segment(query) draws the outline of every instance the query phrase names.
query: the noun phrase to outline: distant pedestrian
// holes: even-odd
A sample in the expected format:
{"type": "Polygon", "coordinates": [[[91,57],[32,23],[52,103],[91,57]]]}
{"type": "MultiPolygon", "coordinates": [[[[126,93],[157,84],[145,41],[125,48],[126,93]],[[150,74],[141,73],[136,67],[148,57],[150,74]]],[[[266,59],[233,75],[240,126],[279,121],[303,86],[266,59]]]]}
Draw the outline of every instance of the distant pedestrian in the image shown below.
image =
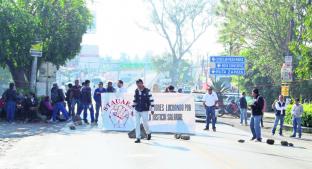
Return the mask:
{"type": "Polygon", "coordinates": [[[302,123],[302,117],[303,111],[304,113],[303,106],[298,102],[300,101],[299,98],[296,98],[295,100],[295,104],[293,106],[291,111],[293,120],[293,135],[292,133],[291,137],[296,137],[296,136],[298,130],[298,137],[301,138],[302,134],[301,121],[302,123]]]}
{"type": "Polygon", "coordinates": [[[38,99],[37,99],[35,94],[31,92],[32,93],[29,93],[27,98],[25,102],[26,102],[25,105],[25,110],[27,114],[27,116],[26,116],[28,120],[25,121],[27,122],[29,120],[31,122],[35,120],[37,116],[39,101],[38,103],[38,99]]]}
{"type": "Polygon", "coordinates": [[[136,82],[137,88],[135,91],[133,106],[135,109],[136,128],[135,133],[136,131],[136,139],[135,143],[140,143],[141,137],[141,133],[140,128],[141,124],[141,120],[142,118],[143,125],[145,130],[147,134],[147,140],[150,140],[151,138],[151,133],[149,129],[148,120],[148,112],[151,111],[151,114],[154,114],[154,101],[151,93],[150,90],[145,87],[143,81],[140,79],[139,78],[136,82]]]}
{"type": "Polygon", "coordinates": [[[69,115],[73,117],[74,115],[74,113],[72,111],[72,107],[71,105],[73,97],[72,90],[73,85],[70,83],[68,84],[68,88],[65,95],[65,99],[67,104],[69,115]]]}
{"type": "Polygon", "coordinates": [[[216,129],[216,120],[215,109],[218,102],[218,97],[216,93],[214,92],[213,91],[212,87],[208,87],[207,91],[208,91],[203,97],[203,104],[206,110],[206,128],[205,126],[204,130],[209,130],[209,125],[211,121],[212,123],[212,128],[215,133],[216,129]]]}
{"type": "Polygon", "coordinates": [[[75,108],[77,104],[77,110],[76,112],[79,112],[82,108],[82,104],[81,106],[80,100],[81,90],[82,86],[80,86],[79,81],[80,80],[75,80],[75,84],[72,88],[70,98],[71,96],[71,110],[72,116],[75,116],[76,113],[75,112],[75,108]]]}
{"type": "Polygon", "coordinates": [[[14,121],[16,108],[17,95],[16,88],[14,83],[10,83],[9,85],[9,89],[8,89],[3,93],[2,98],[5,102],[5,110],[7,114],[7,120],[10,124],[11,123],[14,121]]]}
{"type": "Polygon", "coordinates": [[[122,80],[118,80],[117,87],[118,87],[117,90],[118,95],[119,94],[123,94],[127,92],[127,90],[124,86],[124,82],[122,80]]]}
{"type": "Polygon", "coordinates": [[[53,109],[52,118],[49,122],[56,122],[58,113],[61,112],[64,117],[66,121],[69,121],[70,119],[68,111],[65,109],[65,105],[64,100],[65,102],[65,96],[63,90],[58,88],[57,84],[55,83],[52,88],[51,91],[51,96],[53,105],[53,109]]]}
{"type": "Polygon", "coordinates": [[[107,93],[115,93],[116,91],[117,90],[113,87],[113,83],[112,82],[108,82],[106,90],[107,93]]]}
{"type": "Polygon", "coordinates": [[[282,94],[281,96],[280,94],[279,99],[276,103],[275,101],[275,120],[274,125],[272,131],[272,135],[274,135],[278,124],[279,122],[280,126],[279,135],[282,136],[283,134],[283,132],[282,131],[284,122],[286,107],[287,106],[284,100],[284,98],[282,94]]]}
{"type": "Polygon", "coordinates": [[[101,101],[101,94],[106,92],[106,90],[103,86],[103,82],[100,82],[97,89],[94,91],[94,95],[93,97],[96,103],[96,110],[95,117],[95,121],[96,125],[98,123],[98,119],[101,106],[102,106],[101,101]]]}
{"type": "Polygon", "coordinates": [[[252,133],[252,137],[251,140],[255,140],[255,138],[257,142],[261,142],[262,141],[261,134],[261,129],[260,125],[263,114],[262,109],[263,111],[264,101],[264,100],[262,96],[260,96],[259,91],[258,89],[253,89],[252,94],[254,101],[252,105],[250,105],[252,111],[252,115],[250,121],[250,128],[252,133]]]}
{"type": "Polygon", "coordinates": [[[246,97],[246,93],[244,92],[243,91],[241,98],[239,99],[240,113],[241,111],[240,118],[240,124],[243,125],[243,121],[245,121],[245,125],[247,126],[248,125],[247,120],[248,116],[247,118],[247,101],[245,95],[246,97]]]}
{"type": "Polygon", "coordinates": [[[91,124],[95,124],[94,113],[94,111],[92,101],[91,90],[90,85],[90,81],[88,80],[86,80],[83,87],[81,91],[81,101],[83,112],[83,120],[86,124],[90,124],[89,123],[87,119],[88,113],[87,115],[87,110],[91,111],[90,112],[91,120],[91,124]]]}

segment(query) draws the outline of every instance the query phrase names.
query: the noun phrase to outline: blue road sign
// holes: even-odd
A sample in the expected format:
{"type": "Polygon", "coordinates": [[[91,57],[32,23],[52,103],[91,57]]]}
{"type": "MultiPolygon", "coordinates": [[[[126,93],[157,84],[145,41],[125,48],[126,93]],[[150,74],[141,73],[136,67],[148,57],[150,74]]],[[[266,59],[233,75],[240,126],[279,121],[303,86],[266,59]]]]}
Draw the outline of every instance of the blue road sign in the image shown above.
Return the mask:
{"type": "Polygon", "coordinates": [[[210,58],[210,62],[219,63],[230,62],[230,63],[234,62],[238,62],[242,63],[242,62],[244,63],[245,62],[245,58],[240,56],[211,56],[210,58]]]}
{"type": "Polygon", "coordinates": [[[216,63],[215,66],[217,68],[243,68],[241,69],[245,68],[245,64],[243,63],[216,63]]]}
{"type": "Polygon", "coordinates": [[[214,68],[210,68],[210,74],[215,75],[245,75],[245,69],[222,69],[214,68]]]}

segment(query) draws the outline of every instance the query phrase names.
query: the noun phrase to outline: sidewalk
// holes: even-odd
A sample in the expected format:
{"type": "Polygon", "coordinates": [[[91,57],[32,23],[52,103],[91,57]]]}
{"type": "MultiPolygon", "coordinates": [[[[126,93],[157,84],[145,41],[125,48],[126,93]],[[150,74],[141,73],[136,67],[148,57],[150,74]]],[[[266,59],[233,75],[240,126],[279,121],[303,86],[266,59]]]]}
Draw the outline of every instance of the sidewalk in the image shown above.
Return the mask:
{"type": "MultiPolygon", "coordinates": [[[[274,123],[275,117],[275,116],[274,112],[265,112],[264,115],[264,119],[268,122],[274,123]]],[[[305,133],[312,133],[312,128],[310,127],[302,127],[302,132],[305,133]]],[[[289,124],[285,124],[284,122],[284,129],[288,131],[292,131],[292,128],[293,126],[289,124]]]]}

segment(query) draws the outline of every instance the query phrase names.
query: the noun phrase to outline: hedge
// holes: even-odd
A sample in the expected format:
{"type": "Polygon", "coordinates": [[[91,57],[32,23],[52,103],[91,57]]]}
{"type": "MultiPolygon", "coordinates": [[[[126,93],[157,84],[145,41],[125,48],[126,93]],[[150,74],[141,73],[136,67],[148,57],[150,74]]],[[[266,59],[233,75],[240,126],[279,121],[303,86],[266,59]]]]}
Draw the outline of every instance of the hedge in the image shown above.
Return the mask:
{"type": "MultiPolygon", "coordinates": [[[[303,104],[304,114],[303,112],[302,119],[302,126],[308,127],[312,127],[312,104],[303,104]]],[[[285,123],[290,124],[292,124],[292,119],[291,110],[293,105],[288,105],[286,111],[285,123]]]]}

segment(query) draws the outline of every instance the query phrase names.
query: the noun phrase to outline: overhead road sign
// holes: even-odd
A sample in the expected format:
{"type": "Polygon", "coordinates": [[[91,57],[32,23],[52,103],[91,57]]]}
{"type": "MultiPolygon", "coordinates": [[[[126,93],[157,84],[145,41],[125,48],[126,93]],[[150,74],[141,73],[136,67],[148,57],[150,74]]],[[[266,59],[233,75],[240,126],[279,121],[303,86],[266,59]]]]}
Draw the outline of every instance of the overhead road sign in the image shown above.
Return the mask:
{"type": "Polygon", "coordinates": [[[211,56],[210,58],[210,62],[219,63],[229,63],[238,62],[243,63],[245,62],[245,58],[240,56],[211,56]]]}
{"type": "Polygon", "coordinates": [[[210,74],[215,75],[245,75],[245,69],[222,69],[214,68],[210,68],[210,74]]]}
{"type": "Polygon", "coordinates": [[[245,64],[243,63],[216,63],[215,67],[218,68],[243,68],[241,69],[245,68],[245,64]]]}

